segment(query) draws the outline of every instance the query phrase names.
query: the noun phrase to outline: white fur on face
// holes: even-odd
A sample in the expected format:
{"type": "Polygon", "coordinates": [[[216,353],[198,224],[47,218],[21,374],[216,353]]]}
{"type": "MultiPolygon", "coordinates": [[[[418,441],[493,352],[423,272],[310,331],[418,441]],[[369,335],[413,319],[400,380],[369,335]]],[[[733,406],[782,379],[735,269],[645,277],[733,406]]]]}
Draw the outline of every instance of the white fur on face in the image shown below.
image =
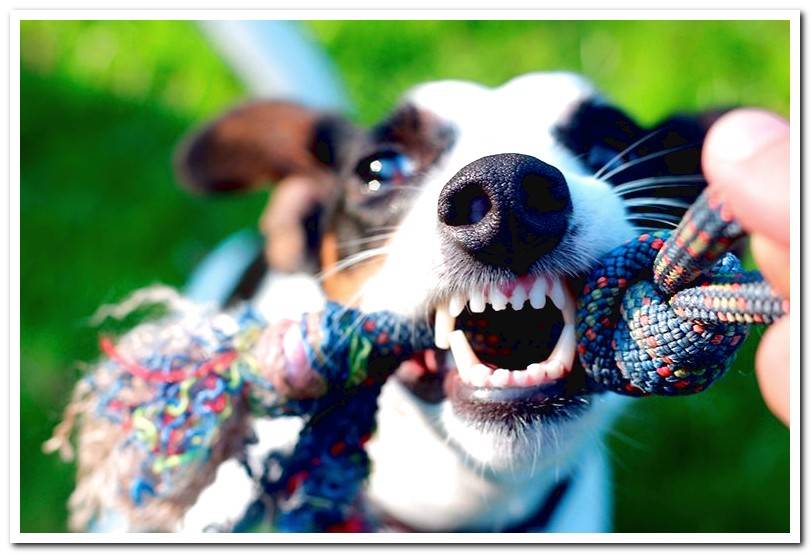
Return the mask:
{"type": "MultiPolygon", "coordinates": [[[[591,406],[577,417],[552,421],[537,420],[520,428],[507,428],[494,422],[471,422],[457,416],[448,400],[438,405],[423,404],[392,378],[383,389],[378,416],[378,431],[368,446],[373,468],[367,493],[376,505],[403,521],[421,529],[442,531],[461,528],[499,529],[533,515],[559,477],[582,474],[582,466],[591,464],[602,448],[600,436],[627,399],[616,396],[590,398],[591,406]]],[[[596,94],[590,84],[578,76],[562,73],[524,75],[496,89],[458,81],[446,81],[419,86],[408,95],[409,101],[456,127],[457,142],[425,179],[423,189],[390,243],[384,266],[364,287],[360,306],[366,310],[390,310],[406,315],[425,315],[431,308],[430,303],[460,268],[450,267],[443,258],[437,227],[437,200],[443,185],[465,165],[483,156],[509,152],[531,155],[558,168],[566,177],[573,206],[572,221],[580,230],[576,241],[568,246],[567,270],[573,272],[587,268],[594,259],[633,235],[621,202],[608,185],[592,177],[570,152],[556,144],[551,129],[567,119],[577,104],[596,94]]],[[[183,520],[185,531],[201,531],[212,526],[226,526],[239,519],[259,489],[234,459],[222,466],[215,480],[183,520]]],[[[255,299],[257,308],[269,319],[317,310],[324,301],[314,281],[276,275],[267,280],[255,299]]],[[[257,443],[247,450],[247,462],[258,475],[269,450],[289,448],[301,421],[287,419],[256,422],[257,443]]],[[[578,505],[556,518],[565,517],[571,522],[562,529],[584,531],[601,530],[605,507],[598,500],[602,486],[590,484],[578,505]]]]}
{"type": "MultiPolygon", "coordinates": [[[[575,237],[568,232],[558,247],[558,274],[575,274],[584,272],[603,254],[631,237],[634,229],[626,220],[626,209],[609,184],[599,180],[570,152],[556,142],[553,129],[566,121],[580,103],[597,95],[590,83],[578,76],[565,73],[546,73],[522,76],[494,89],[460,81],[444,81],[418,86],[405,99],[421,110],[428,110],[455,129],[456,140],[453,146],[424,177],[421,192],[389,243],[387,256],[380,271],[367,282],[363,289],[360,304],[364,310],[388,310],[415,317],[427,317],[437,300],[448,296],[453,289],[483,285],[489,277],[472,275],[463,268],[453,266],[443,255],[437,218],[437,204],[440,191],[459,170],[481,157],[503,153],[517,153],[533,156],[559,169],[566,177],[573,208],[569,229],[577,228],[575,237]]],[[[589,407],[572,418],[548,422],[537,420],[526,425],[518,431],[501,423],[472,422],[458,416],[448,400],[444,400],[437,416],[423,418],[470,463],[487,469],[492,475],[517,474],[523,477],[571,463],[572,456],[603,427],[614,405],[595,398],[591,402],[604,408],[589,407]]],[[[388,485],[373,480],[379,491],[388,485]]]]}
{"type": "MultiPolygon", "coordinates": [[[[459,267],[450,267],[442,252],[437,217],[438,196],[445,185],[461,168],[482,157],[502,153],[518,153],[532,156],[559,169],[567,179],[573,210],[569,227],[579,229],[576,237],[565,236],[557,250],[566,252],[558,272],[572,274],[586,270],[602,254],[632,236],[633,228],[625,219],[626,212],[621,201],[608,184],[593,177],[574,155],[556,142],[553,132],[555,126],[565,121],[580,103],[595,96],[594,88],[581,77],[566,73],[534,73],[517,78],[498,88],[492,89],[461,81],[442,81],[419,86],[406,95],[406,100],[421,110],[429,111],[455,129],[456,140],[452,148],[425,176],[421,192],[389,243],[387,257],[381,269],[363,288],[360,303],[363,310],[388,310],[416,317],[427,315],[437,297],[447,296],[458,283],[459,267]]],[[[482,285],[473,275],[465,286],[482,285]]]]}
{"type": "MultiPolygon", "coordinates": [[[[559,479],[568,476],[580,478],[584,467],[596,463],[602,467],[602,436],[620,410],[630,399],[615,395],[593,398],[594,408],[580,418],[559,423],[529,426],[517,435],[506,435],[495,426],[488,429],[470,426],[453,415],[450,404],[430,405],[416,400],[397,380],[390,380],[383,389],[378,414],[378,430],[367,446],[373,465],[366,494],[376,507],[412,526],[427,531],[446,531],[456,529],[500,530],[531,517],[559,479]]],[[[590,532],[607,530],[598,523],[607,521],[605,496],[608,483],[583,483],[588,489],[581,492],[586,498],[568,514],[555,514],[558,521],[563,516],[566,528],[590,532]]]]}

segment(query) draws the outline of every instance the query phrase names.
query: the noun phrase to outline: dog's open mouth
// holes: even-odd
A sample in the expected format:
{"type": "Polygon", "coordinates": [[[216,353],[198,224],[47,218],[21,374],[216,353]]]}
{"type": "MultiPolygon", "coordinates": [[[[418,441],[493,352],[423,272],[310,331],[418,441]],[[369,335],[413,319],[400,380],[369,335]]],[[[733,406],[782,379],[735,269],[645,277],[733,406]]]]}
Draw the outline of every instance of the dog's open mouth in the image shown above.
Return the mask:
{"type": "Polygon", "coordinates": [[[448,303],[437,307],[435,321],[435,337],[437,348],[450,348],[461,382],[471,387],[489,389],[528,388],[549,385],[565,378],[572,371],[575,349],[575,302],[563,279],[540,276],[527,277],[453,296],[448,303]]]}
{"type": "Polygon", "coordinates": [[[495,403],[531,400],[536,407],[540,401],[560,400],[576,392],[578,379],[573,377],[576,371],[575,301],[571,291],[572,284],[559,277],[541,276],[525,276],[515,280],[487,286],[454,295],[436,307],[435,320],[435,340],[437,348],[403,365],[397,376],[424,399],[436,401],[446,394],[458,401],[495,403]]]}

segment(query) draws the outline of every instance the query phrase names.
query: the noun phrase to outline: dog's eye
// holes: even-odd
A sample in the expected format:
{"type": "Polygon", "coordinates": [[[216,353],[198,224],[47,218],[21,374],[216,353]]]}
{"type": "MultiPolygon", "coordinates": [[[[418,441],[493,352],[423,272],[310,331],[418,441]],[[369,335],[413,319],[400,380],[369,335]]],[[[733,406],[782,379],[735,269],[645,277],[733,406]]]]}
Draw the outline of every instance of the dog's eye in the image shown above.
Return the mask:
{"type": "Polygon", "coordinates": [[[361,159],[356,166],[355,173],[363,183],[367,192],[374,193],[402,184],[414,174],[414,163],[408,156],[396,150],[386,149],[374,153],[361,159]]]}

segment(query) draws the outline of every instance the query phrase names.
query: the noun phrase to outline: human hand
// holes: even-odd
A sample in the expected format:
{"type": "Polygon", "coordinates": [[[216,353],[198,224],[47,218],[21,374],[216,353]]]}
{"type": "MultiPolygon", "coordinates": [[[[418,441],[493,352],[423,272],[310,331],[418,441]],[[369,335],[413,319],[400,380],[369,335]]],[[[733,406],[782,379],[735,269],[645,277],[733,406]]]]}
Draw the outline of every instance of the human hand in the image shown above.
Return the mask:
{"type": "MultiPolygon", "coordinates": [[[[789,299],[789,240],[790,236],[789,213],[789,125],[783,118],[766,111],[754,109],[738,109],[724,115],[712,126],[706,138],[702,155],[703,169],[709,183],[745,230],[750,234],[752,254],[762,273],[774,290],[785,299],[789,299]]],[[[786,315],[767,329],[760,343],[756,357],[756,373],[763,398],[773,413],[785,423],[789,424],[789,321],[786,315]]]]}

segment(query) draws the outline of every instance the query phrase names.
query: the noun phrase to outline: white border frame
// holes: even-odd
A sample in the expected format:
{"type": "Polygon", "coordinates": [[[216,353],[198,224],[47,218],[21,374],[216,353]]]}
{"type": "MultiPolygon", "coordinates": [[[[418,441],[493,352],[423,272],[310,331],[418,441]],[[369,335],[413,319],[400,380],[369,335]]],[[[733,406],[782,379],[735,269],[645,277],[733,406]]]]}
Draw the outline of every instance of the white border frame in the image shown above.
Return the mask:
{"type": "MultiPolygon", "coordinates": [[[[790,533],[699,533],[517,534],[400,533],[388,534],[210,534],[188,535],[159,534],[21,533],[19,529],[19,437],[20,350],[19,321],[20,248],[19,225],[20,149],[19,25],[21,20],[64,19],[154,20],[159,19],[195,20],[204,19],[338,19],[349,20],[372,19],[497,19],[692,20],[788,20],[790,24],[790,54],[791,198],[800,200],[800,12],[796,10],[587,10],[381,10],[193,10],[36,10],[14,10],[9,17],[9,179],[9,235],[10,277],[8,282],[9,344],[10,369],[8,373],[9,407],[9,473],[3,473],[9,481],[10,540],[14,543],[379,543],[650,543],[798,543],[800,539],[800,442],[801,421],[800,400],[800,318],[796,311],[790,322],[791,405],[790,454],[790,533]]],[[[800,201],[791,201],[791,296],[800,300],[800,201]]]]}

